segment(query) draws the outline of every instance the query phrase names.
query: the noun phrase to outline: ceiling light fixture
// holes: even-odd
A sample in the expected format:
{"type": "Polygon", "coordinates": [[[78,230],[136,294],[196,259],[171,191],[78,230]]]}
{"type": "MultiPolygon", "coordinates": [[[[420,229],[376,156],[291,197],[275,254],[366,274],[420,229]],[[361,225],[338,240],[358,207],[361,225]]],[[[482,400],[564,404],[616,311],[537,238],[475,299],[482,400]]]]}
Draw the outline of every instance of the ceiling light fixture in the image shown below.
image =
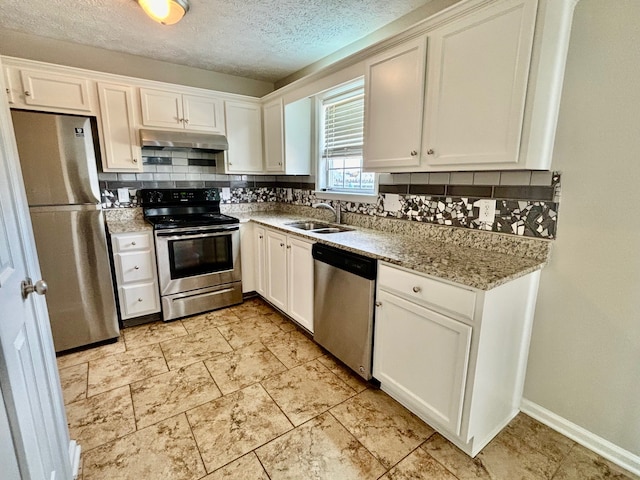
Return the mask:
{"type": "Polygon", "coordinates": [[[189,0],[137,0],[140,6],[150,18],[159,23],[166,25],[172,25],[178,23],[189,10],[190,7],[189,0]]]}

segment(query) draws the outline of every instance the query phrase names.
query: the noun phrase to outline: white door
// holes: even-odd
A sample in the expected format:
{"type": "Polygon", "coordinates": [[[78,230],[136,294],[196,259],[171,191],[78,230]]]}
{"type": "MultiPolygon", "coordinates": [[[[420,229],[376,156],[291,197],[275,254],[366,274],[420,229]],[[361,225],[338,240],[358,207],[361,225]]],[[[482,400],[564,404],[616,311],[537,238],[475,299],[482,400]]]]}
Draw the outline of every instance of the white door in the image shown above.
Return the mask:
{"type": "MultiPolygon", "coordinates": [[[[3,96],[0,103],[0,307],[3,313],[0,319],[0,383],[14,447],[22,479],[70,480],[72,477],[67,426],[49,322],[43,297],[32,293],[25,300],[21,293],[21,281],[30,276],[37,282],[40,274],[35,255],[35,249],[17,155],[17,151],[7,103],[3,96]]],[[[3,450],[11,445],[5,429],[1,429],[0,444],[3,450]]],[[[1,477],[11,479],[15,476],[3,464],[1,477]]]]}

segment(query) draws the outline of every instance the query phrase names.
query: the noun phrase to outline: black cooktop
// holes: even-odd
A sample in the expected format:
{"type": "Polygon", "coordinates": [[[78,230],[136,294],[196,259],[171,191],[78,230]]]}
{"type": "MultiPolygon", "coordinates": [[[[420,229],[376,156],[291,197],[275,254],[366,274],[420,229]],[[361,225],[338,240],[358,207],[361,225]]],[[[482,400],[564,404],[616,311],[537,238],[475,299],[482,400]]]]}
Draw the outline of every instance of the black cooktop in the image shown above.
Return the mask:
{"type": "Polygon", "coordinates": [[[239,219],[220,213],[220,197],[218,189],[212,188],[204,188],[202,189],[141,189],[141,201],[145,219],[157,229],[162,229],[235,224],[239,223],[239,219]]]}

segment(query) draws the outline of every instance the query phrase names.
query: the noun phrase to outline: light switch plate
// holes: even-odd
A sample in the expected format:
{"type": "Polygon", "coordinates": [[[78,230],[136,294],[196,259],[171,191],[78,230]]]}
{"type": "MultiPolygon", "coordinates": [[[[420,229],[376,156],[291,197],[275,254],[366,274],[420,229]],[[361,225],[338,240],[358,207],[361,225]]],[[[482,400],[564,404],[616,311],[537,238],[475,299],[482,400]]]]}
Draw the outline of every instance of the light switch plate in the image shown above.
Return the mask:
{"type": "Polygon", "coordinates": [[[118,199],[119,203],[130,203],[130,199],[129,190],[128,188],[118,188],[117,191],[118,199]]]}
{"type": "Polygon", "coordinates": [[[224,200],[228,200],[231,198],[231,194],[230,189],[229,187],[222,187],[221,192],[221,199],[224,200]]]}
{"type": "Polygon", "coordinates": [[[485,223],[493,223],[495,219],[496,205],[496,201],[493,199],[482,199],[478,201],[479,211],[479,221],[485,223]]]}
{"type": "Polygon", "coordinates": [[[390,194],[388,193],[384,195],[384,210],[391,212],[398,212],[401,208],[401,204],[399,198],[400,198],[398,194],[390,194]]]}

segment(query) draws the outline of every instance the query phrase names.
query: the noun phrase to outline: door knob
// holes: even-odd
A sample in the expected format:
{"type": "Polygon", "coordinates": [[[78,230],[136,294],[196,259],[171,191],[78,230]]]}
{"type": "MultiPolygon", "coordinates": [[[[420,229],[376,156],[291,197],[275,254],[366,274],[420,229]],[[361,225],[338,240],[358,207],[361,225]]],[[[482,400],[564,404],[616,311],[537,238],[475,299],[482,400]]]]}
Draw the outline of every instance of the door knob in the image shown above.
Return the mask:
{"type": "Polygon", "coordinates": [[[43,280],[39,280],[33,285],[31,278],[27,277],[21,282],[21,286],[22,296],[25,300],[30,294],[34,292],[40,295],[44,295],[48,292],[48,287],[47,283],[43,280]]]}

